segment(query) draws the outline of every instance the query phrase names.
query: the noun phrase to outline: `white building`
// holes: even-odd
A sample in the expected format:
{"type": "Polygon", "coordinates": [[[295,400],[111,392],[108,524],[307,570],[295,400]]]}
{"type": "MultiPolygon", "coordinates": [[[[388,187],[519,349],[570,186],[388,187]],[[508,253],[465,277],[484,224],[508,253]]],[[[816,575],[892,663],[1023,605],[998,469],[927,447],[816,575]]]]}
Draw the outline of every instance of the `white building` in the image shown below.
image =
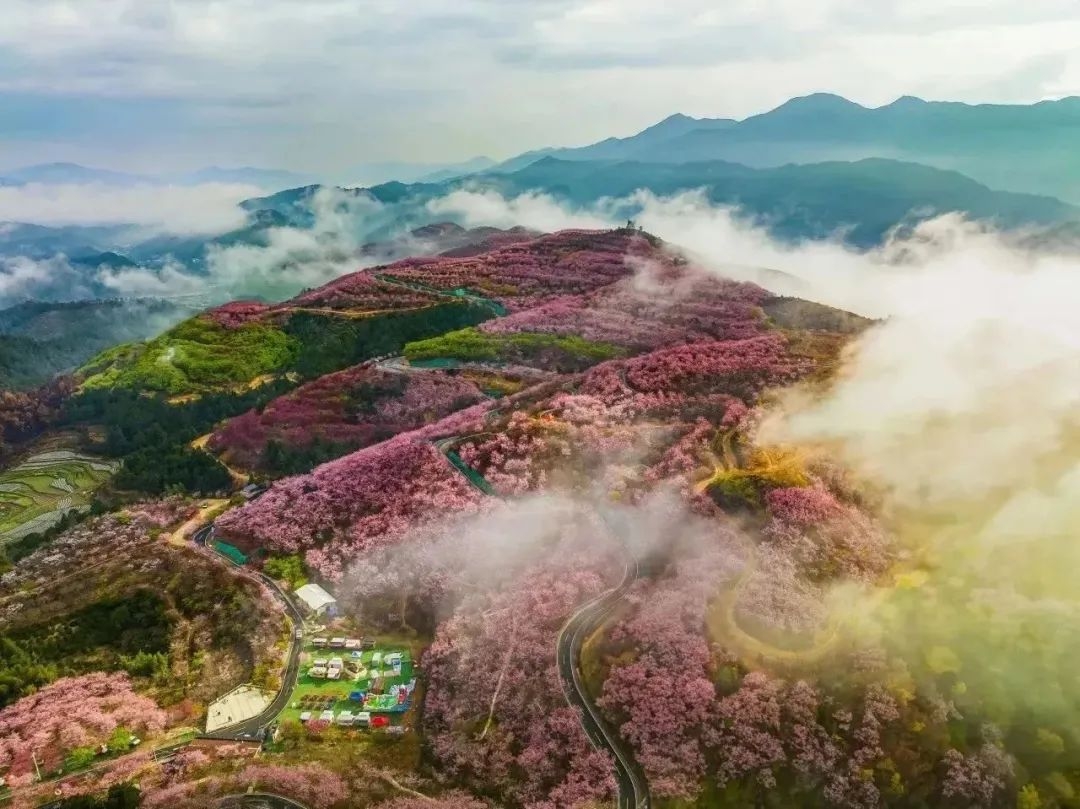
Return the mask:
{"type": "Polygon", "coordinates": [[[337,602],[329,593],[317,584],[310,583],[304,585],[295,591],[295,595],[307,612],[316,616],[336,614],[337,602]]]}

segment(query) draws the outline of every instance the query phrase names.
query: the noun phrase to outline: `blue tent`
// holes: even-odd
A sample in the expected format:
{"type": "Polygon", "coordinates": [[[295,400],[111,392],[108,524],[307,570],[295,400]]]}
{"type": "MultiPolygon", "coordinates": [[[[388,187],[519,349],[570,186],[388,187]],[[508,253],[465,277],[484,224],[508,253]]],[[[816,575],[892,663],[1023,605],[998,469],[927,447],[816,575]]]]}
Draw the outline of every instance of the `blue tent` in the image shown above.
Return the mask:
{"type": "Polygon", "coordinates": [[[364,692],[358,691],[354,691],[350,693],[349,698],[350,701],[358,702],[362,702],[365,696],[364,692]]]}

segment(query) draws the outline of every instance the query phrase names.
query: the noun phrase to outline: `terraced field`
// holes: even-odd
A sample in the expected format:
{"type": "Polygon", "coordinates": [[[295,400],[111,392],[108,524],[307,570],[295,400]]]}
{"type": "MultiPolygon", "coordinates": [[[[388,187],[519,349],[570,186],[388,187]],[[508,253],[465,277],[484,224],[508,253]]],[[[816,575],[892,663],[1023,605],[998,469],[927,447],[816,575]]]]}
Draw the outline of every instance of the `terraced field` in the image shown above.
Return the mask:
{"type": "Polygon", "coordinates": [[[88,508],[94,491],[116,471],[116,463],[84,455],[68,450],[53,450],[33,455],[16,466],[0,473],[0,544],[48,529],[68,511],[88,508]]]}

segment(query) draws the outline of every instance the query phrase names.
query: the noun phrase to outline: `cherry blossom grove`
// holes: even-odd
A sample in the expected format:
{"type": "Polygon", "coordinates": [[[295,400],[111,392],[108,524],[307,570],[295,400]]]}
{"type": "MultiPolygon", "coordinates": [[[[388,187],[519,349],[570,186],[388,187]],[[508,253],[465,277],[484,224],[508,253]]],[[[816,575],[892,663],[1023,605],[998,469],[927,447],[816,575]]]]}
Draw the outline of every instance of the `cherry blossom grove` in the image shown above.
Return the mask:
{"type": "Polygon", "coordinates": [[[462,377],[437,371],[416,371],[406,374],[383,370],[367,363],[320,377],[290,393],[276,399],[260,411],[252,410],[228,421],[211,436],[209,445],[212,450],[226,454],[231,462],[248,467],[257,465],[269,441],[275,440],[289,447],[305,447],[317,439],[357,449],[385,440],[399,433],[415,429],[484,400],[484,396],[475,384],[462,377]]]}
{"type": "Polygon", "coordinates": [[[102,743],[118,726],[148,734],[160,732],[165,726],[166,716],[152,700],[134,692],[129,678],[122,674],[93,673],[84,676],[60,679],[0,711],[0,768],[12,785],[28,783],[34,776],[33,756],[44,769],[55,769],[65,753],[72,749],[102,743]]]}
{"type": "MultiPolygon", "coordinates": [[[[302,445],[316,437],[359,449],[306,473],[274,482],[262,497],[222,515],[218,532],[242,547],[301,554],[316,578],[334,585],[341,603],[367,625],[411,631],[429,643],[421,661],[426,677],[421,727],[426,765],[442,787],[483,796],[511,809],[581,808],[612,800],[617,789],[611,757],[592,747],[579,715],[566,701],[555,656],[560,630],[575,609],[636,571],[578,661],[599,710],[642,770],[654,799],[675,805],[813,805],[873,809],[884,805],[999,806],[1022,773],[1002,742],[980,738],[949,694],[963,694],[962,673],[951,669],[934,682],[885,652],[879,637],[869,650],[848,633],[835,607],[837,593],[888,587],[897,564],[906,560],[885,523],[837,466],[811,458],[808,448],[765,446],[757,430],[791,385],[799,394],[827,385],[852,331],[786,298],[782,307],[760,286],[722,280],[632,229],[599,233],[574,230],[467,254],[411,259],[349,276],[294,300],[294,307],[389,309],[453,295],[505,310],[423,355],[409,353],[314,381],[219,428],[210,448],[253,465],[270,440],[302,445]],[[498,348],[514,339],[544,346],[579,338],[606,349],[564,366],[498,348]],[[503,397],[488,395],[478,380],[536,360],[503,397]],[[575,502],[577,530],[565,529],[558,502],[575,502]],[[421,370],[423,360],[452,370],[421,370]]],[[[441,799],[446,806],[473,808],[465,793],[441,799]]],[[[389,803],[407,809],[417,797],[389,803]]]]}

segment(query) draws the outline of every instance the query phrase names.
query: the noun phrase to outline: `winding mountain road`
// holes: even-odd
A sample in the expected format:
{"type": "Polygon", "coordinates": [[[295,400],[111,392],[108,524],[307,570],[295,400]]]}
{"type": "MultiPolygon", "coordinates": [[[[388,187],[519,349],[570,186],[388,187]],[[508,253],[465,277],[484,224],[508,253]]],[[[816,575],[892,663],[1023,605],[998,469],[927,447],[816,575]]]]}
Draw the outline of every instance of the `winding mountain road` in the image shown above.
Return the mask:
{"type": "Polygon", "coordinates": [[[296,629],[302,632],[303,616],[288,596],[273,579],[260,572],[247,569],[238,565],[234,561],[215,552],[210,544],[214,534],[214,525],[210,523],[194,533],[192,538],[195,544],[233,567],[240,575],[268,586],[277,597],[293,628],[288,660],[282,678],[282,684],[275,698],[264,711],[255,717],[217,730],[207,737],[246,740],[259,738],[263,729],[270,724],[287,705],[298,676],[302,637],[297,637],[296,629]]]}
{"type": "Polygon", "coordinates": [[[651,809],[651,801],[646,778],[618,733],[604,718],[595,704],[585,685],[580,666],[581,649],[585,641],[602,626],[640,574],[637,561],[632,559],[627,564],[622,581],[615,587],[597,596],[579,607],[560,631],[556,645],[558,670],[566,700],[580,711],[584,730],[595,748],[606,750],[615,762],[618,791],[617,806],[621,809],[651,809]]]}
{"type": "MultiPolygon", "coordinates": [[[[600,628],[641,574],[637,559],[631,556],[626,564],[623,578],[619,584],[578,607],[561,629],[556,642],[556,661],[562,688],[568,703],[579,710],[584,730],[594,748],[607,751],[615,763],[618,788],[617,805],[619,809],[651,809],[651,799],[646,778],[632,753],[616,731],[604,718],[588,692],[580,667],[580,657],[583,644],[594,632],[600,628]]],[[[486,495],[492,496],[494,491],[482,486],[462,469],[451,457],[452,446],[459,438],[454,437],[434,441],[435,447],[444,455],[451,466],[468,480],[470,484],[486,495]]]]}

